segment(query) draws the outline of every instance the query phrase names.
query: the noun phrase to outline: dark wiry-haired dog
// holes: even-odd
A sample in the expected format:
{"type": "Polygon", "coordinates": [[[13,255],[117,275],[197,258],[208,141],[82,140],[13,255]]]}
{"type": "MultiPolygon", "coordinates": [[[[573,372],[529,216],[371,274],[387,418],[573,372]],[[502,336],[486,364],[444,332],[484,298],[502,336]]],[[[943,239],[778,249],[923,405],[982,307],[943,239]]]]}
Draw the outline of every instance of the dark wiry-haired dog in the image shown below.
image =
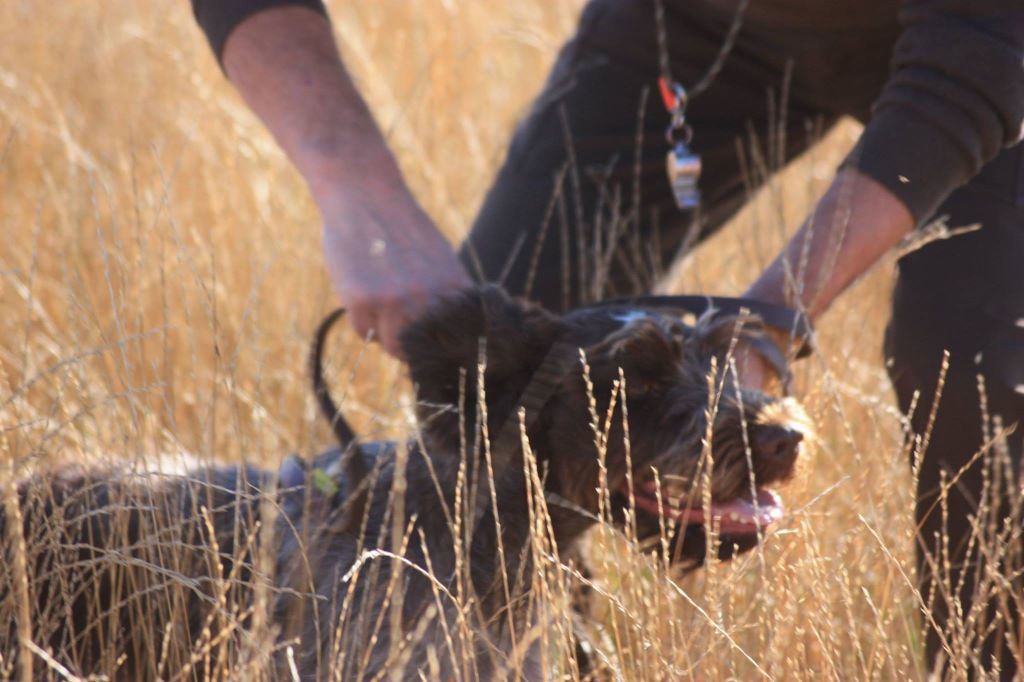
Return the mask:
{"type": "MultiPolygon", "coordinates": [[[[18,493],[28,554],[27,585],[19,585],[12,544],[0,570],[0,612],[11,627],[0,626],[0,650],[8,667],[27,652],[18,636],[18,617],[29,600],[32,639],[74,672],[129,678],[192,678],[244,674],[247,663],[305,679],[362,679],[387,670],[408,677],[490,679],[517,675],[542,680],[541,645],[526,635],[544,612],[531,597],[533,480],[543,486],[552,538],[560,553],[568,552],[600,515],[599,487],[606,480],[609,515],[621,525],[632,506],[640,538],[655,536],[664,524],[674,530],[674,558],[700,562],[706,553],[704,519],[710,510],[721,537],[721,556],[755,545],[759,530],[778,516],[778,500],[764,487],[792,475],[801,435],[802,414],[793,403],[752,391],[708,390],[713,357],[722,360],[736,327],[735,317],[702,318],[694,328],[658,313],[624,307],[589,308],[557,317],[487,285],[437,303],[403,333],[402,342],[417,393],[421,438],[404,449],[390,443],[356,443],[320,381],[319,355],[331,318],[321,327],[314,350],[314,378],[322,407],[330,414],[342,445],[307,464],[292,456],[276,475],[249,467],[208,465],[179,476],[71,468],[24,481],[18,493]],[[628,456],[621,416],[605,419],[613,399],[628,408],[628,456]],[[538,468],[524,466],[522,429],[538,468]],[[599,437],[594,422],[611,428],[599,437]],[[582,373],[581,348],[589,370],[582,373]]],[[[4,537],[18,539],[8,514],[4,537]]]]}

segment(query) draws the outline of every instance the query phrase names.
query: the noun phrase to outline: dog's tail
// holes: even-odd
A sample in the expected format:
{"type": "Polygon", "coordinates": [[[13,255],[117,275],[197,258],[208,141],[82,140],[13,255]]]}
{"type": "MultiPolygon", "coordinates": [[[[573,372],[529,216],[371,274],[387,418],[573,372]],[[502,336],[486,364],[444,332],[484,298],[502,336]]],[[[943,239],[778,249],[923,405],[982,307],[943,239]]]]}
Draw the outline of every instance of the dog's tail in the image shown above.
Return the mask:
{"type": "Polygon", "coordinates": [[[317,329],[310,352],[309,365],[313,389],[321,412],[330,424],[342,450],[346,450],[351,445],[356,442],[357,437],[331,396],[323,374],[323,353],[325,342],[329,332],[338,319],[345,314],[345,308],[338,308],[325,317],[317,329]]]}

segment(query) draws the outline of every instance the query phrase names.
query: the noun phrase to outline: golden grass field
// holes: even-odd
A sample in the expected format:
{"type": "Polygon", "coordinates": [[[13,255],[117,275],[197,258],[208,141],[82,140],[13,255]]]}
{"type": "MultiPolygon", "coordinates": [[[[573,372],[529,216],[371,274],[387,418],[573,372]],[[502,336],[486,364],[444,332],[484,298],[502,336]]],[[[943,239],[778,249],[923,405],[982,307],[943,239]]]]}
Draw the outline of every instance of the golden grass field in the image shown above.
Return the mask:
{"type": "MultiPolygon", "coordinates": [[[[103,3],[8,0],[0,4],[0,405],[2,476],[21,476],[43,463],[68,459],[152,457],[178,451],[272,466],[290,451],[310,455],[330,444],[329,431],[319,422],[306,376],[306,346],[319,318],[336,304],[321,261],[318,215],[299,177],[221,75],[184,1],[148,3],[111,0],[103,3]]],[[[655,562],[599,530],[592,541],[605,546],[594,563],[597,585],[615,599],[599,598],[591,633],[626,680],[798,680],[923,679],[922,621],[912,583],[912,482],[900,416],[896,410],[880,352],[893,266],[889,259],[847,293],[820,323],[820,353],[799,368],[798,392],[818,426],[819,436],[785,494],[791,515],[763,549],[683,578],[665,575],[655,562]]],[[[330,3],[343,51],[418,197],[453,242],[463,236],[511,134],[573,24],[581,3],[340,0],[330,3]]],[[[847,123],[758,194],[751,207],[680,267],[672,291],[739,294],[798,224],[858,131],[847,123]]],[[[393,437],[410,431],[410,395],[400,366],[346,332],[332,350],[334,386],[344,386],[346,410],[362,434],[393,437]]],[[[0,601],[0,628],[10,618],[0,601]]],[[[9,659],[0,677],[15,675],[9,659]]],[[[572,674],[560,663],[551,674],[572,674]]]]}

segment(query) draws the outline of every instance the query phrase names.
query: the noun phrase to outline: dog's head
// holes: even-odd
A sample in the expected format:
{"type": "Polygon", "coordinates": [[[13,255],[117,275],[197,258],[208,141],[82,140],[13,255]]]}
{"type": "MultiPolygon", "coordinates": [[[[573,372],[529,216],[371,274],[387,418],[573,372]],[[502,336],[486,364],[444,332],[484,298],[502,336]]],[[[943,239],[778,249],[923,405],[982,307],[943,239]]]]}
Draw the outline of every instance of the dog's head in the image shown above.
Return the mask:
{"type": "MultiPolygon", "coordinates": [[[[402,342],[418,394],[423,435],[430,454],[458,452],[474,439],[479,361],[483,358],[489,436],[495,440],[512,427],[514,447],[519,445],[520,405],[537,412],[525,417],[531,444],[540,461],[547,490],[557,498],[593,514],[599,513],[601,471],[604,466],[612,517],[623,523],[632,507],[639,539],[657,538],[663,526],[676,535],[675,554],[699,562],[704,558],[707,522],[713,524],[722,539],[720,556],[727,559],[736,548],[750,549],[762,531],[782,514],[778,498],[768,487],[792,477],[807,421],[796,402],[737,387],[724,370],[727,351],[739,325],[735,317],[705,317],[693,325],[653,311],[611,307],[584,308],[558,317],[532,304],[511,299],[496,287],[484,285],[438,303],[403,333],[402,342]]],[[[745,333],[758,333],[748,320],[745,333]]]]}

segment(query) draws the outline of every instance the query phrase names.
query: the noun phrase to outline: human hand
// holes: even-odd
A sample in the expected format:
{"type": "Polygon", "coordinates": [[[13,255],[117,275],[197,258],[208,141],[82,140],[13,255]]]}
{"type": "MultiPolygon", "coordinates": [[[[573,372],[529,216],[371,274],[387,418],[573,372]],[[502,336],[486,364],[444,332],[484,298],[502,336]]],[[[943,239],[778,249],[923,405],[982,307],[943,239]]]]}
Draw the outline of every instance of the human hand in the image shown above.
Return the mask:
{"type": "Polygon", "coordinates": [[[759,391],[765,390],[772,377],[776,377],[776,371],[750,344],[742,339],[738,339],[733,353],[738,381],[741,386],[748,389],[759,391]]]}
{"type": "Polygon", "coordinates": [[[765,392],[780,392],[785,393],[788,389],[789,374],[788,363],[793,357],[793,339],[786,333],[774,327],[766,326],[753,337],[744,335],[738,336],[733,352],[733,359],[738,377],[739,384],[745,388],[765,392]]]}
{"type": "Polygon", "coordinates": [[[399,200],[398,202],[378,201],[373,202],[351,201],[324,212],[323,241],[324,256],[335,292],[348,310],[347,317],[359,335],[377,340],[388,353],[402,360],[399,335],[404,326],[417,317],[425,307],[438,298],[472,284],[449,243],[418,206],[399,200]]]}

